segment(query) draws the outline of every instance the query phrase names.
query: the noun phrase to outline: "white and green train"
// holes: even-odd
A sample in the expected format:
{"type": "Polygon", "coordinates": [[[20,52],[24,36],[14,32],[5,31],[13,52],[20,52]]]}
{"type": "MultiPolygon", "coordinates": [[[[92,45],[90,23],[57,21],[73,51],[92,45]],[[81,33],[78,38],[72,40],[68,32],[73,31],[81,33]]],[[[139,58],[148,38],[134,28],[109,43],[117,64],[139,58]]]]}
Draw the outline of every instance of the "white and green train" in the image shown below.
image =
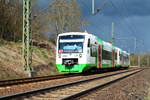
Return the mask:
{"type": "Polygon", "coordinates": [[[56,59],[56,65],[59,72],[72,73],[79,73],[84,72],[88,70],[96,69],[100,70],[106,68],[117,68],[124,67],[128,68],[130,64],[129,53],[128,53],[113,45],[107,42],[106,42],[95,36],[86,32],[70,32],[68,33],[63,33],[58,35],[57,40],[56,59]]]}

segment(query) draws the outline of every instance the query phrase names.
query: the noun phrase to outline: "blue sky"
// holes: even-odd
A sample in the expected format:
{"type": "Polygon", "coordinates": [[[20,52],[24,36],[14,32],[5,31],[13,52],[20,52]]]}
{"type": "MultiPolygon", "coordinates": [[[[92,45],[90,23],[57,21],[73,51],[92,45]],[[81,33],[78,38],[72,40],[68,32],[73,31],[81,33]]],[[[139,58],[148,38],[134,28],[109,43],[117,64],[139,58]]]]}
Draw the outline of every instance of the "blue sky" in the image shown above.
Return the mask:
{"type": "MultiPolygon", "coordinates": [[[[150,0],[95,0],[95,8],[102,8],[104,3],[106,3],[105,7],[97,14],[94,17],[91,13],[91,0],[77,0],[80,5],[83,15],[83,19],[87,20],[89,23],[89,25],[87,26],[83,26],[82,29],[94,34],[104,40],[107,41],[111,40],[111,23],[114,22],[115,24],[115,36],[116,38],[115,44],[119,47],[131,52],[134,52],[134,39],[130,39],[122,40],[116,39],[118,38],[136,38],[137,40],[137,45],[136,52],[145,52],[150,51],[150,5],[150,0]]],[[[43,6],[46,7],[49,1],[50,2],[53,0],[39,0],[39,5],[43,7],[43,6]]]]}

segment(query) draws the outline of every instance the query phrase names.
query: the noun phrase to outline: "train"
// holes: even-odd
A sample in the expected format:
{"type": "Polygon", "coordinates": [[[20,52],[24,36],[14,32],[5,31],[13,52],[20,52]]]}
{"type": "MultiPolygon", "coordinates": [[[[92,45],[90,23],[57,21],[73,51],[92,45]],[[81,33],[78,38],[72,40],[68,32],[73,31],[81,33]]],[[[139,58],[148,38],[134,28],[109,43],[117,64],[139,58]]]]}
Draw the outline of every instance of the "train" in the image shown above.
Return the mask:
{"type": "Polygon", "coordinates": [[[59,34],[57,38],[56,51],[56,65],[58,72],[69,73],[79,73],[86,72],[92,70],[98,70],[112,68],[128,68],[130,65],[130,54],[116,46],[108,42],[104,41],[96,36],[87,32],[69,32],[67,33],[63,33],[59,34]]]}

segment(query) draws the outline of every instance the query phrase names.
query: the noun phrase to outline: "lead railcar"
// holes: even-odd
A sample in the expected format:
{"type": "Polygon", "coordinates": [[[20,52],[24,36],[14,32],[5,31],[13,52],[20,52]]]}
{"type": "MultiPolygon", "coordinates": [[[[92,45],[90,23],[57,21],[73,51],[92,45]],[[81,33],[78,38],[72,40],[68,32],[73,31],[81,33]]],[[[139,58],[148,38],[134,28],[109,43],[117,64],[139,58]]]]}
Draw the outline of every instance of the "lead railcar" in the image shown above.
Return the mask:
{"type": "Polygon", "coordinates": [[[56,59],[56,65],[59,72],[72,73],[80,73],[88,70],[97,69],[107,68],[122,67],[129,67],[130,63],[129,58],[129,53],[128,53],[113,45],[107,42],[106,42],[95,36],[86,32],[70,32],[68,33],[63,33],[58,35],[57,40],[56,59]]]}

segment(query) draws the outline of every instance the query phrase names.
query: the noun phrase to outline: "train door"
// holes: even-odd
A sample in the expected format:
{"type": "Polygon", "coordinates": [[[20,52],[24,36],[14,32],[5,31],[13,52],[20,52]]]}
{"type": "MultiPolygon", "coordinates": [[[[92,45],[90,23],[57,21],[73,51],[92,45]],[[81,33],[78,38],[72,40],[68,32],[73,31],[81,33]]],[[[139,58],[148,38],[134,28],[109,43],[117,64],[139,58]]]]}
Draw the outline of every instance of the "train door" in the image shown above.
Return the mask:
{"type": "Polygon", "coordinates": [[[112,50],[112,67],[115,67],[115,50],[112,50]]]}
{"type": "Polygon", "coordinates": [[[97,63],[98,68],[99,70],[102,66],[102,46],[100,44],[98,47],[98,54],[97,58],[98,56],[97,63]]]}

